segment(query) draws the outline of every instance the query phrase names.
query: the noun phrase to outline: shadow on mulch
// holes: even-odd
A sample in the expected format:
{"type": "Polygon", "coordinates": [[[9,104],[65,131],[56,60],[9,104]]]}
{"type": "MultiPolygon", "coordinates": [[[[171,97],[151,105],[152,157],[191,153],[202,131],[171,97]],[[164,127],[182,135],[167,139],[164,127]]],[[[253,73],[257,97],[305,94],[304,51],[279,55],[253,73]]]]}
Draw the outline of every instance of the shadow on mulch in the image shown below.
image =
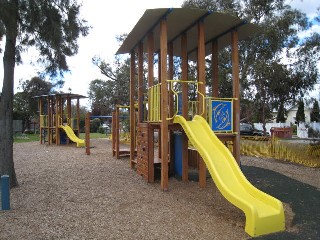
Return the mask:
{"type": "Polygon", "coordinates": [[[283,202],[288,203],[295,214],[292,224],[298,228],[298,232],[282,232],[253,238],[259,240],[265,240],[269,239],[276,240],[286,239],[295,240],[304,239],[302,240],[315,239],[320,239],[320,191],[315,187],[290,178],[273,171],[251,166],[242,166],[242,170],[244,174],[251,183],[259,189],[275,197],[283,202]]]}

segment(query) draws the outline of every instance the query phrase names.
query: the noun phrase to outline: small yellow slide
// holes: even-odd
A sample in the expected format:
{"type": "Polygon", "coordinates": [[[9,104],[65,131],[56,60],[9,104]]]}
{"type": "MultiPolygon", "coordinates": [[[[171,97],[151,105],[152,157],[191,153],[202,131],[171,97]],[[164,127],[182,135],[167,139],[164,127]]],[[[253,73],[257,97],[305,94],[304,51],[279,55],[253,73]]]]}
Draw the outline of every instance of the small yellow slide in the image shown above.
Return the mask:
{"type": "Polygon", "coordinates": [[[252,237],[276,232],[285,230],[285,220],[282,202],[275,198],[263,192],[256,188],[246,179],[228,148],[221,142],[213,132],[205,119],[198,115],[196,115],[191,122],[180,116],[175,116],[174,121],[182,126],[189,139],[200,154],[206,164],[212,178],[219,190],[226,199],[245,213],[246,218],[245,231],[252,237]]]}
{"type": "Polygon", "coordinates": [[[85,146],[85,141],[83,139],[79,139],[75,134],[73,130],[70,126],[66,125],[65,126],[61,125],[59,127],[63,129],[66,133],[69,139],[77,144],[77,147],[81,147],[85,146]]]}

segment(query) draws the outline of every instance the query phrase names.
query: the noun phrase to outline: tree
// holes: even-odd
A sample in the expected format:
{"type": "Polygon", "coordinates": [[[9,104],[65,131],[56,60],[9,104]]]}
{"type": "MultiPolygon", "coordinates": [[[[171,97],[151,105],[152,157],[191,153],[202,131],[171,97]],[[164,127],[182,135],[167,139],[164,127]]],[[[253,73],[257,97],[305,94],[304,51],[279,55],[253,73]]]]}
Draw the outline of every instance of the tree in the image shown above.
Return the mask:
{"type": "MultiPolygon", "coordinates": [[[[319,60],[319,34],[314,33],[309,38],[299,39],[298,32],[309,29],[312,24],[307,18],[305,14],[287,5],[285,0],[258,1],[254,0],[185,0],[182,6],[200,8],[228,13],[259,25],[261,28],[259,35],[248,41],[244,41],[239,44],[239,55],[240,79],[242,90],[242,99],[253,99],[256,105],[252,109],[256,116],[262,117],[262,122],[264,125],[274,107],[283,104],[295,103],[297,97],[311,89],[317,81],[318,75],[317,63],[319,60]],[[284,63],[282,59],[285,54],[289,63],[284,63]]],[[[219,76],[220,86],[224,87],[229,83],[231,78],[230,71],[231,66],[229,49],[229,48],[222,50],[219,54],[219,62],[226,63],[223,65],[219,63],[219,76]],[[226,76],[221,79],[221,75],[226,76]]]]}
{"type": "Polygon", "coordinates": [[[277,115],[276,122],[279,123],[284,123],[286,120],[286,116],[285,118],[286,113],[283,103],[281,103],[278,110],[277,115]]]}
{"type": "Polygon", "coordinates": [[[313,122],[320,122],[320,115],[319,104],[317,100],[315,98],[311,113],[310,114],[310,121],[313,122]]]}
{"type": "Polygon", "coordinates": [[[114,64],[112,65],[97,57],[93,57],[92,61],[100,70],[102,74],[106,76],[108,80],[104,80],[96,79],[90,83],[89,88],[88,95],[91,103],[91,107],[93,114],[98,115],[110,115],[117,104],[120,105],[129,105],[129,101],[130,97],[129,93],[130,65],[130,59],[128,58],[122,61],[118,58],[116,58],[114,64]]]}
{"type": "Polygon", "coordinates": [[[15,94],[13,101],[13,118],[17,120],[23,120],[24,129],[30,127],[30,123],[32,118],[38,116],[38,103],[37,99],[33,98],[34,96],[45,95],[49,94],[53,89],[54,85],[51,83],[39,77],[34,77],[30,80],[22,81],[19,87],[22,91],[15,94]]]}
{"type": "Polygon", "coordinates": [[[66,57],[76,54],[78,50],[77,40],[80,35],[87,36],[89,28],[85,21],[79,18],[80,7],[75,0],[60,0],[52,1],[32,0],[28,1],[10,0],[0,0],[0,40],[5,36],[5,49],[3,59],[4,76],[0,107],[0,174],[9,174],[11,187],[18,185],[14,168],[13,155],[13,131],[12,133],[14,74],[15,64],[21,62],[21,52],[31,47],[40,51],[39,63],[43,64],[46,73],[53,78],[57,78],[63,75],[63,72],[68,70],[66,57]]]}
{"type": "Polygon", "coordinates": [[[304,103],[302,99],[298,101],[298,109],[296,115],[296,121],[298,125],[301,122],[305,122],[305,116],[304,107],[304,103]]]}

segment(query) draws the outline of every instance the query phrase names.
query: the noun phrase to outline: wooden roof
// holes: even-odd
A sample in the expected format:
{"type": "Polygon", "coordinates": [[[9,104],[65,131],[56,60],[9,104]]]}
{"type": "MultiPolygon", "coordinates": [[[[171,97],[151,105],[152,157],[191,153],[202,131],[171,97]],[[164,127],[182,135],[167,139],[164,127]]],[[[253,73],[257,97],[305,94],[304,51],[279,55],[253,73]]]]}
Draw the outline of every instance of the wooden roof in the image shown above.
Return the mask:
{"type": "Polygon", "coordinates": [[[44,95],[34,96],[34,98],[39,98],[54,97],[68,98],[75,99],[87,98],[87,97],[82,95],[69,93],[58,93],[56,94],[52,94],[44,95]]]}
{"type": "Polygon", "coordinates": [[[147,35],[151,30],[154,34],[154,48],[157,53],[160,49],[160,39],[159,32],[160,28],[159,23],[162,18],[167,18],[168,34],[168,43],[173,42],[174,56],[181,56],[180,37],[182,33],[187,33],[187,42],[188,58],[191,60],[196,60],[197,46],[198,46],[197,23],[203,20],[205,28],[206,55],[210,55],[212,46],[211,42],[217,40],[220,49],[225,47],[231,44],[230,32],[235,29],[238,29],[239,36],[239,40],[243,40],[246,39],[259,31],[259,27],[240,19],[237,17],[222,13],[206,11],[202,9],[180,8],[160,8],[158,9],[147,9],[118,50],[116,54],[122,54],[129,53],[136,50],[137,45],[142,41],[144,44],[144,51],[147,52],[147,35]]]}

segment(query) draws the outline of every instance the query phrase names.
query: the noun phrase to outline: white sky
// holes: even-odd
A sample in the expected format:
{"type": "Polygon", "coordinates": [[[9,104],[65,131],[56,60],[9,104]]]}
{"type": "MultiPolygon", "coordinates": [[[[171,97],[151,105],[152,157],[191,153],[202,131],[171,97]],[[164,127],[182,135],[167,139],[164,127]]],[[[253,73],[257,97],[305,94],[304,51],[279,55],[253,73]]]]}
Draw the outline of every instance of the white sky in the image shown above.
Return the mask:
{"type": "MultiPolygon", "coordinates": [[[[140,1],[124,0],[109,1],[101,0],[82,0],[83,5],[81,11],[82,17],[87,20],[92,27],[88,36],[84,38],[79,39],[79,51],[77,55],[67,59],[71,74],[66,74],[65,79],[65,84],[62,90],[67,92],[70,87],[73,93],[87,95],[89,84],[93,79],[105,79],[104,75],[102,75],[97,67],[92,64],[91,60],[93,56],[97,55],[108,62],[113,62],[115,52],[119,47],[115,37],[124,33],[129,33],[142,15],[146,9],[159,8],[180,7],[185,0],[138,0],[140,1]]],[[[30,64],[36,60],[36,55],[30,57],[31,53],[22,54],[23,60],[23,65],[16,66],[15,75],[15,92],[19,84],[19,80],[26,80],[38,75],[36,73],[42,69],[35,64],[30,64]]],[[[312,18],[316,15],[316,9],[320,4],[318,0],[288,0],[292,7],[300,9],[312,18]]],[[[320,32],[320,26],[315,26],[303,35],[307,35],[313,31],[320,32]]],[[[3,67],[0,68],[0,89],[2,89],[3,67]]],[[[0,55],[0,64],[2,65],[3,52],[0,55]]],[[[4,44],[3,40],[0,44],[3,50],[4,44]]],[[[82,100],[81,105],[87,105],[82,100]]]]}

